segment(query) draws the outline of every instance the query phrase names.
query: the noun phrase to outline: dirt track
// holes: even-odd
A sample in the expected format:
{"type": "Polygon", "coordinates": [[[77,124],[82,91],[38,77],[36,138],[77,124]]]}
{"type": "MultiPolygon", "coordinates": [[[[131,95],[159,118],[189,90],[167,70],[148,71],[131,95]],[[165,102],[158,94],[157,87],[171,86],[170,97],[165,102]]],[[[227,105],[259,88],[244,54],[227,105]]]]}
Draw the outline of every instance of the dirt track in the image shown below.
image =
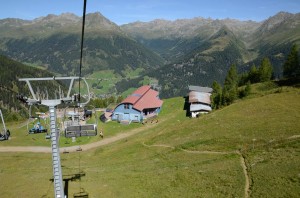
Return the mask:
{"type": "MultiPolygon", "coordinates": [[[[245,178],[244,197],[247,198],[249,197],[250,185],[249,177],[245,160],[243,156],[240,152],[241,151],[230,151],[226,152],[214,151],[196,151],[183,149],[179,149],[185,152],[193,154],[217,154],[221,155],[232,154],[236,154],[240,156],[240,163],[243,170],[244,176],[245,178]]],[[[175,149],[175,147],[167,145],[162,144],[152,145],[148,145],[143,142],[142,144],[146,147],[162,147],[166,148],[175,149]]]]}
{"type": "MultiPolygon", "coordinates": [[[[142,131],[146,128],[150,128],[156,125],[146,125],[145,127],[139,128],[127,133],[121,133],[115,136],[107,138],[104,138],[103,140],[88,144],[80,146],[83,152],[84,151],[89,150],[95,148],[106,145],[131,136],[136,134],[142,131]]],[[[43,153],[51,153],[51,147],[33,146],[16,146],[12,147],[10,146],[6,146],[4,147],[0,147],[0,152],[24,152],[43,153]]],[[[76,150],[80,147],[78,146],[72,146],[70,147],[60,147],[60,152],[76,152],[76,150]]]]}

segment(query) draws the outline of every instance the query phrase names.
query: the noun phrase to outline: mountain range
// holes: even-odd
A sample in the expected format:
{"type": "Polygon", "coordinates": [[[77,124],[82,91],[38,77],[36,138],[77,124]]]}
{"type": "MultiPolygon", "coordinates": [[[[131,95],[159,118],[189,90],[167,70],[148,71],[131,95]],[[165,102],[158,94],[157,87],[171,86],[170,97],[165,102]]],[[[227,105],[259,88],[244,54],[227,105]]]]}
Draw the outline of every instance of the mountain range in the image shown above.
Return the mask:
{"type": "MultiPolygon", "coordinates": [[[[42,66],[49,70],[59,74],[74,75],[78,74],[79,67],[81,28],[81,18],[69,13],[57,16],[53,14],[30,21],[17,19],[6,19],[0,20],[0,53],[16,60],[26,63],[34,64],[42,66]]],[[[120,72],[127,67],[134,69],[139,68],[155,68],[164,61],[157,55],[126,35],[117,25],[111,22],[99,13],[95,13],[86,15],[86,21],[84,45],[84,61],[83,74],[89,74],[97,70],[111,69],[120,72]]]]}
{"type": "Polygon", "coordinates": [[[214,79],[222,83],[228,69],[231,64],[236,64],[240,72],[247,70],[254,64],[259,65],[264,56],[269,58],[274,68],[274,76],[282,76],[282,65],[293,43],[300,43],[300,13],[293,14],[281,12],[262,22],[248,21],[241,21],[230,19],[218,20],[199,18],[172,21],[160,20],[156,20],[148,23],[138,22],[122,26],[121,28],[142,44],[156,52],[166,60],[167,64],[158,71],[154,72],[153,76],[159,79],[162,86],[162,93],[163,97],[170,97],[187,93],[187,84],[194,84],[206,86],[211,86],[214,79]]]}
{"type": "MultiPolygon", "coordinates": [[[[146,76],[157,79],[161,87],[161,97],[169,97],[187,94],[187,86],[191,84],[205,86],[210,86],[215,79],[222,84],[230,64],[236,64],[240,72],[247,70],[254,64],[258,65],[265,56],[269,58],[274,68],[274,76],[282,76],[282,66],[292,45],[300,42],[300,13],[294,14],[281,12],[261,22],[249,21],[241,21],[233,19],[225,19],[221,20],[208,18],[179,19],[174,21],[156,20],[149,22],[137,22],[119,26],[105,18],[101,13],[91,13],[86,16],[86,23],[84,45],[83,73],[86,77],[98,71],[111,70],[121,76],[115,86],[117,94],[135,85],[137,88],[146,76]],[[125,70],[137,71],[137,77],[133,79],[126,75],[125,70]]],[[[59,75],[78,75],[80,51],[81,18],[71,13],[66,13],[59,15],[50,15],[31,20],[14,19],[10,18],[0,20],[0,54],[4,55],[20,62],[40,66],[59,75]]]]}

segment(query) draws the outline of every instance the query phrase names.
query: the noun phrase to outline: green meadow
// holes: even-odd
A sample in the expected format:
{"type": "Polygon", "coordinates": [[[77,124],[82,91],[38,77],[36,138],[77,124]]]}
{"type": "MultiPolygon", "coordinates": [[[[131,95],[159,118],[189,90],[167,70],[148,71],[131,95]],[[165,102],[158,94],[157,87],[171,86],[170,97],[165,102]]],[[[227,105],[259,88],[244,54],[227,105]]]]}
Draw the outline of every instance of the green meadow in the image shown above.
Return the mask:
{"type": "MultiPolygon", "coordinates": [[[[134,79],[140,76],[140,75],[143,71],[143,69],[142,68],[138,68],[134,70],[130,69],[131,68],[126,68],[122,73],[122,75],[114,72],[113,70],[106,70],[94,72],[86,78],[87,82],[89,85],[90,92],[92,92],[97,95],[116,94],[116,84],[124,79],[134,79]]],[[[150,80],[148,76],[145,76],[143,80],[138,84],[141,85],[149,84],[150,80]]],[[[123,97],[126,97],[136,89],[134,88],[130,89],[129,89],[123,93],[122,94],[123,97]]],[[[82,83],[81,87],[83,95],[87,93],[86,85],[82,83]]]]}
{"type": "MultiPolygon", "coordinates": [[[[98,136],[77,138],[75,143],[63,137],[60,138],[60,147],[88,144],[116,137],[116,141],[88,150],[77,152],[61,154],[63,177],[68,180],[68,193],[69,197],[83,190],[93,197],[220,197],[300,197],[300,89],[296,87],[278,87],[275,83],[252,84],[252,94],[245,98],[237,101],[231,105],[194,119],[188,118],[184,109],[184,97],[179,97],[164,100],[162,111],[157,118],[144,124],[121,125],[115,122],[102,123],[98,121],[98,131],[103,130],[104,138],[98,136]],[[86,174],[79,179],[74,177],[80,173],[86,174]],[[121,134],[133,134],[122,138],[121,134]]],[[[52,168],[51,153],[0,152],[0,175],[1,197],[53,197],[52,168]]],[[[28,135],[24,123],[6,123],[13,134],[9,141],[0,142],[0,148],[11,146],[50,146],[50,141],[45,139],[45,134],[28,135]]]]}

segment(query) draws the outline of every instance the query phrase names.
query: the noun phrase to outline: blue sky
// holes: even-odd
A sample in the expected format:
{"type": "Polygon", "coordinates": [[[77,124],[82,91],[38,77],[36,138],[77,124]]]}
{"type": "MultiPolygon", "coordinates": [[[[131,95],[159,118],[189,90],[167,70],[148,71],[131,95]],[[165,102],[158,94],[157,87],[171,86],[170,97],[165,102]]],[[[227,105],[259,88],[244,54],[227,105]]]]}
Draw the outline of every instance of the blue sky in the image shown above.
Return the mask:
{"type": "MultiPolygon", "coordinates": [[[[280,11],[284,11],[292,13],[296,13],[300,12],[300,0],[87,0],[87,13],[98,12],[102,13],[106,18],[119,25],[137,21],[142,21],[146,22],[156,19],[165,19],[169,20],[184,19],[188,19],[196,17],[219,19],[229,18],[243,20],[247,20],[262,21],[274,15],[280,11]]],[[[33,19],[50,14],[58,14],[70,12],[82,17],[83,4],[83,0],[0,0],[0,19],[9,18],[33,19]]]]}

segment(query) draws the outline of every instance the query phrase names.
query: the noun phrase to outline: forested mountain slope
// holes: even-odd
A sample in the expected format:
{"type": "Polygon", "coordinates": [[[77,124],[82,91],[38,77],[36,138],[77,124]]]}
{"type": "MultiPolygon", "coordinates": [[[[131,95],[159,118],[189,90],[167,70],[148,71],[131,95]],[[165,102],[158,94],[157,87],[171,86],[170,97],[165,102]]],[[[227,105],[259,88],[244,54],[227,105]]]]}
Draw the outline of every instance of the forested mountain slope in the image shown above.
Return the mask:
{"type": "Polygon", "coordinates": [[[162,56],[167,61],[167,65],[148,75],[157,78],[162,86],[162,96],[165,97],[177,96],[186,93],[189,84],[195,84],[203,86],[210,86],[214,80],[222,83],[228,69],[231,64],[236,64],[239,72],[248,71],[253,64],[259,65],[263,58],[268,58],[272,64],[275,77],[282,77],[283,64],[293,44],[300,44],[300,14],[293,14],[281,12],[262,22],[244,21],[240,21],[228,19],[224,20],[217,20],[198,18],[187,20],[168,21],[158,20],[147,23],[138,22],[120,27],[130,35],[162,56]]]}
{"type": "MultiPolygon", "coordinates": [[[[19,101],[16,96],[19,94],[24,94],[24,95],[32,98],[29,91],[28,87],[25,82],[20,82],[18,78],[29,78],[50,77],[54,75],[46,70],[43,70],[25,65],[8,58],[4,56],[0,55],[0,107],[6,118],[6,120],[16,120],[22,117],[28,117],[28,113],[26,105],[19,101]]],[[[33,83],[33,88],[36,92],[38,90],[45,93],[46,89],[50,96],[57,92],[58,85],[60,85],[62,89],[65,86],[62,84],[52,83],[48,84],[44,82],[39,82],[37,83],[33,83]]]]}
{"type": "MultiPolygon", "coordinates": [[[[42,66],[52,71],[62,74],[73,75],[78,73],[77,69],[79,65],[81,30],[81,18],[71,14],[64,14],[60,15],[50,15],[30,21],[26,21],[17,19],[6,19],[0,20],[0,54],[2,54],[19,61],[42,66]]],[[[90,74],[94,71],[112,69],[119,73],[127,68],[135,69],[140,68],[147,70],[150,68],[157,68],[163,62],[160,57],[123,33],[117,25],[111,22],[99,13],[94,13],[86,15],[86,26],[84,42],[84,61],[83,74],[90,74]]]]}
{"type": "Polygon", "coordinates": [[[241,52],[244,46],[227,27],[223,27],[200,46],[184,56],[182,60],[165,66],[149,75],[153,77],[159,79],[162,86],[162,91],[161,96],[165,98],[181,95],[183,96],[188,93],[188,85],[194,85],[211,86],[214,80],[222,81],[225,77],[228,69],[231,64],[240,64],[244,61],[241,52]]]}

